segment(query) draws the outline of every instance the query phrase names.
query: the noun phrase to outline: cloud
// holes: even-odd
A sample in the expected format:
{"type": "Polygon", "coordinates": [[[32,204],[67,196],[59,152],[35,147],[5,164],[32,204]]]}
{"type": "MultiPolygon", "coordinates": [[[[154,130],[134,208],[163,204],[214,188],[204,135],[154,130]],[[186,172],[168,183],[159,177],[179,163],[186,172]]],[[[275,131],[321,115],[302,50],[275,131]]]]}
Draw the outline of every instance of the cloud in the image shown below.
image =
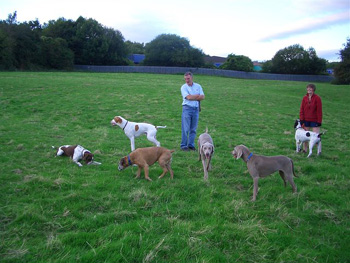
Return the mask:
{"type": "Polygon", "coordinates": [[[348,0],[321,0],[323,1],[317,0],[293,0],[292,4],[294,9],[298,9],[298,11],[306,14],[310,14],[310,6],[312,9],[312,13],[333,13],[348,10],[350,5],[348,0]]]}
{"type": "Polygon", "coordinates": [[[150,14],[144,15],[140,14],[127,24],[122,25],[118,28],[122,33],[125,39],[125,40],[129,40],[135,42],[147,43],[151,41],[159,35],[162,34],[177,34],[177,31],[172,24],[160,17],[155,14],[149,15],[150,14]]]}
{"type": "Polygon", "coordinates": [[[279,39],[283,39],[291,37],[295,35],[306,34],[316,31],[328,28],[335,25],[348,24],[350,23],[349,16],[349,11],[339,13],[320,18],[312,19],[308,19],[297,22],[283,30],[279,32],[274,33],[268,36],[264,37],[259,40],[261,42],[265,42],[279,39]]]}

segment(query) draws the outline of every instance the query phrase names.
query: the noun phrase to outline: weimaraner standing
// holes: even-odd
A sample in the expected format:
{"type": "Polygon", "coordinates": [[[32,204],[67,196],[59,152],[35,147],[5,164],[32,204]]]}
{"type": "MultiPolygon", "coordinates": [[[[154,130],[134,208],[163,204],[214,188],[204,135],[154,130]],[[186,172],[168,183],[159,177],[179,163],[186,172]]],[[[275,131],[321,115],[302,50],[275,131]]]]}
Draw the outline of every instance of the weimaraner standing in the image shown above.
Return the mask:
{"type": "Polygon", "coordinates": [[[279,170],[279,173],[284,182],[285,187],[287,180],[291,185],[294,193],[298,190],[295,184],[293,179],[293,175],[297,177],[294,171],[294,165],[292,159],[285,156],[264,156],[258,155],[251,153],[247,147],[243,145],[238,145],[240,146],[236,146],[232,152],[233,157],[236,159],[242,158],[247,164],[247,168],[254,181],[254,185],[252,201],[255,201],[258,191],[258,182],[259,178],[265,177],[279,170]]]}
{"type": "Polygon", "coordinates": [[[202,160],[203,167],[204,173],[204,180],[208,180],[208,171],[211,170],[211,159],[213,155],[214,151],[214,146],[213,141],[211,137],[208,133],[208,129],[207,127],[205,133],[201,134],[198,139],[198,145],[199,161],[202,160]]]}

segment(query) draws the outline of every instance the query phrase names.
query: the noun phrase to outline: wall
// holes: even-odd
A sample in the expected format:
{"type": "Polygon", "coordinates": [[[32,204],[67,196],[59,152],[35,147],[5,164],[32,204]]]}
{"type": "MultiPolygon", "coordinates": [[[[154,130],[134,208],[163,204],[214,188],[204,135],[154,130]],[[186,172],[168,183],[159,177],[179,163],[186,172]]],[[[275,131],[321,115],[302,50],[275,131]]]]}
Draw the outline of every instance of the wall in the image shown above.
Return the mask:
{"type": "Polygon", "coordinates": [[[144,73],[167,74],[183,74],[188,71],[190,71],[195,74],[209,75],[214,76],[222,76],[235,78],[248,79],[280,80],[291,81],[316,82],[331,82],[334,78],[333,76],[319,75],[292,75],[274,74],[251,72],[233,71],[229,70],[211,69],[202,68],[170,67],[162,67],[140,66],[99,66],[79,65],[75,65],[75,70],[84,71],[100,72],[127,73],[144,73]]]}

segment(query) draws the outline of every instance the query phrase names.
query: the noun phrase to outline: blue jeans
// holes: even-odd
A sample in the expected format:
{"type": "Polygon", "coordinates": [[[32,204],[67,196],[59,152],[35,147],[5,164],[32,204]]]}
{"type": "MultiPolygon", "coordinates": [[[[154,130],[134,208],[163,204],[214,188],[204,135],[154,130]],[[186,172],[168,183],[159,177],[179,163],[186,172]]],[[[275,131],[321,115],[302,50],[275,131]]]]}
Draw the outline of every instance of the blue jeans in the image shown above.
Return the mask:
{"type": "Polygon", "coordinates": [[[182,133],[181,148],[186,148],[190,147],[194,149],[195,145],[194,141],[196,136],[196,131],[198,123],[199,116],[199,112],[198,108],[190,107],[185,105],[183,106],[182,115],[182,127],[181,125],[182,133]]]}

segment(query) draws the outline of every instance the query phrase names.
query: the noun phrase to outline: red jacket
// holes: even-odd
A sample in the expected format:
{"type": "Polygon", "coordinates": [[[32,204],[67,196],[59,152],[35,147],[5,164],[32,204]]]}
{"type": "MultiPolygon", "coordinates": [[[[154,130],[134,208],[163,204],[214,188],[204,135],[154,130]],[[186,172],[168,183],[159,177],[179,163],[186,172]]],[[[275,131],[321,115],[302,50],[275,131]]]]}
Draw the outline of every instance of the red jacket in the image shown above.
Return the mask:
{"type": "Polygon", "coordinates": [[[322,103],[321,99],[318,95],[314,94],[312,95],[311,100],[309,100],[309,96],[307,93],[303,98],[301,103],[300,110],[300,120],[303,121],[316,122],[321,124],[322,122],[322,103]]]}

